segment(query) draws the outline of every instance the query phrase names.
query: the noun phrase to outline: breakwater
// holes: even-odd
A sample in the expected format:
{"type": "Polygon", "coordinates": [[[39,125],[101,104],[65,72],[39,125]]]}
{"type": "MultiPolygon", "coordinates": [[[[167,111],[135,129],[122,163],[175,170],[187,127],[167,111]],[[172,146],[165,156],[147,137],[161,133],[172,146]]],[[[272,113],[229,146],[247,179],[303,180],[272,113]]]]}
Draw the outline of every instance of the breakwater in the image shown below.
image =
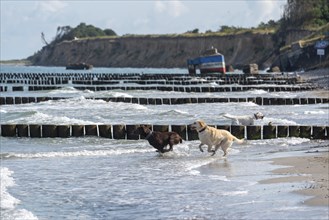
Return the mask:
{"type": "MultiPolygon", "coordinates": [[[[89,125],[52,125],[30,124],[1,124],[1,136],[6,137],[20,137],[43,138],[63,138],[76,137],[95,136],[113,139],[124,139],[133,140],[144,139],[144,137],[133,133],[141,125],[128,125],[124,124],[108,125],[101,124],[89,125]]],[[[224,129],[229,131],[238,138],[244,138],[248,140],[253,140],[279,138],[294,137],[317,139],[329,139],[329,126],[290,125],[266,125],[260,126],[256,125],[252,126],[222,125],[209,125],[220,129],[224,129]]],[[[181,135],[184,140],[198,140],[198,135],[195,130],[191,130],[189,125],[151,125],[154,132],[155,131],[174,131],[181,135]]]]}
{"type": "Polygon", "coordinates": [[[190,76],[186,74],[150,74],[128,73],[124,74],[104,73],[0,73],[0,91],[4,92],[11,91],[34,91],[59,89],[65,87],[72,87],[79,90],[104,91],[105,90],[152,90],[167,91],[190,92],[231,92],[244,91],[256,89],[260,89],[271,92],[286,91],[304,91],[314,89],[314,86],[304,83],[297,74],[259,74],[255,75],[237,74],[216,75],[202,76],[190,76]]]}
{"type": "MultiPolygon", "coordinates": [[[[80,85],[71,85],[74,89],[81,90],[99,91],[120,90],[126,91],[133,90],[150,90],[167,91],[186,92],[190,93],[191,92],[197,93],[208,92],[240,92],[257,89],[272,92],[289,91],[287,92],[308,91],[316,88],[308,85],[286,86],[243,86],[239,85],[233,86],[219,86],[213,85],[209,86],[164,86],[154,85],[142,86],[124,85],[108,86],[100,85],[96,86],[80,85]]],[[[15,91],[30,91],[51,90],[60,89],[68,86],[7,86],[0,86],[0,92],[15,91]]]]}
{"type": "Polygon", "coordinates": [[[187,85],[206,84],[212,82],[218,83],[219,85],[226,84],[239,84],[243,85],[262,84],[275,84],[279,85],[286,84],[298,84],[300,79],[297,74],[259,74],[255,75],[235,74],[218,75],[198,76],[191,76],[187,74],[177,74],[173,73],[169,74],[150,74],[128,73],[124,74],[106,73],[0,73],[0,83],[26,84],[37,85],[49,85],[72,84],[86,84],[90,85],[109,84],[131,83],[142,84],[157,84],[180,85],[187,85]]]}
{"type": "MultiPolygon", "coordinates": [[[[131,103],[143,105],[167,105],[190,104],[213,103],[219,103],[242,102],[252,102],[258,105],[301,105],[314,104],[329,103],[329,98],[287,98],[257,97],[235,98],[197,97],[168,98],[155,98],[133,97],[91,97],[85,99],[102,100],[108,102],[118,102],[131,103]]],[[[53,100],[68,99],[65,97],[0,97],[0,105],[25,104],[30,103],[34,103],[53,100]]]]}

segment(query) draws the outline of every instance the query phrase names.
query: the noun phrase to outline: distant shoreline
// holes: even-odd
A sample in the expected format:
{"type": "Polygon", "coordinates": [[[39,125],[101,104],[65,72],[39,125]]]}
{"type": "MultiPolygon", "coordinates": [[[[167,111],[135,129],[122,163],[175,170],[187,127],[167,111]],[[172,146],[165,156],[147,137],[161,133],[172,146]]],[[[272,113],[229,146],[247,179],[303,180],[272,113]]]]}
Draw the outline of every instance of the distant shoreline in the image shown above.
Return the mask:
{"type": "Polygon", "coordinates": [[[28,60],[26,59],[22,59],[20,60],[6,60],[2,61],[1,59],[0,64],[3,65],[16,65],[25,66],[29,66],[33,64],[28,60]]]}

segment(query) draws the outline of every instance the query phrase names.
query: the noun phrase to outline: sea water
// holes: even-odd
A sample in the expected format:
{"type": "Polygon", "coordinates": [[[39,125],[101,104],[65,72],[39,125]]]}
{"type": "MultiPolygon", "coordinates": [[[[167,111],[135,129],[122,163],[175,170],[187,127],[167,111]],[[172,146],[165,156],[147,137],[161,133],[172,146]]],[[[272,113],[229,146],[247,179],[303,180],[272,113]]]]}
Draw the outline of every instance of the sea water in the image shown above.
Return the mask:
{"type": "MultiPolygon", "coordinates": [[[[310,183],[306,182],[259,184],[260,180],[283,176],[271,173],[273,169],[283,167],[270,164],[273,157],[300,156],[308,152],[327,150],[329,142],[325,140],[313,140],[302,138],[282,138],[267,140],[249,140],[243,145],[233,145],[227,158],[223,158],[220,151],[214,156],[198,151],[199,141],[186,141],[174,147],[174,151],[164,154],[159,154],[144,140],[115,140],[97,137],[67,138],[15,138],[1,137],[0,143],[1,147],[1,219],[189,219],[327,219],[329,212],[327,207],[310,207],[302,203],[310,197],[293,193],[293,191],[310,187],[310,183]]],[[[81,91],[68,87],[62,89],[32,92],[2,92],[1,97],[10,94],[32,96],[65,96],[69,99],[17,105],[1,105],[1,124],[10,123],[39,124],[165,124],[188,124],[197,119],[203,119],[209,124],[229,124],[230,120],[220,117],[219,113],[241,114],[246,115],[261,111],[266,117],[262,120],[255,123],[259,125],[266,124],[271,121],[273,124],[324,125],[328,126],[328,104],[277,106],[260,106],[253,103],[216,103],[169,105],[143,105],[127,103],[115,103],[89,99],[91,97],[203,97],[207,96],[220,97],[242,97],[265,96],[295,97],[312,96],[313,92],[281,92],[271,93],[261,90],[226,93],[191,93],[148,91],[81,91]]],[[[15,71],[34,71],[38,68],[43,72],[57,72],[58,68],[36,67],[32,70],[26,67],[14,67],[15,71]]],[[[145,72],[153,69],[129,69],[133,72],[145,72]]],[[[171,73],[170,69],[154,70],[171,73]]],[[[118,69],[120,74],[128,69],[118,69]]],[[[101,71],[113,71],[105,68],[101,71]]]]}

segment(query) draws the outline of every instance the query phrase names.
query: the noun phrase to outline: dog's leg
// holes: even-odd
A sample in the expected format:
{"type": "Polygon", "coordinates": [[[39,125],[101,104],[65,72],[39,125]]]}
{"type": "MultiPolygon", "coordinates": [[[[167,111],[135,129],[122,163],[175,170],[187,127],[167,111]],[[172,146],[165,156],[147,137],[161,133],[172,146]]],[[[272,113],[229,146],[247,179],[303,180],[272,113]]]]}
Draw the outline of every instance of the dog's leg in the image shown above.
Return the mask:
{"type": "Polygon", "coordinates": [[[201,143],[199,146],[200,151],[203,152],[204,152],[202,148],[202,146],[205,144],[201,143]]]}
{"type": "Polygon", "coordinates": [[[224,155],[223,154],[224,158],[227,154],[227,151],[230,146],[231,148],[231,146],[233,142],[231,141],[226,140],[228,141],[224,142],[222,146],[221,147],[222,151],[223,149],[224,155]]]}
{"type": "Polygon", "coordinates": [[[221,145],[222,142],[216,145],[214,150],[212,150],[213,154],[210,156],[214,156],[217,151],[221,145]]]}
{"type": "Polygon", "coordinates": [[[212,155],[210,156],[212,156],[217,152],[214,150],[212,150],[212,145],[208,145],[208,147],[207,151],[210,153],[212,153],[212,155]]]}
{"type": "Polygon", "coordinates": [[[215,149],[210,152],[212,152],[214,153],[210,156],[214,156],[217,151],[221,146],[227,142],[227,138],[223,138],[218,141],[220,142],[215,145],[215,149]]]}

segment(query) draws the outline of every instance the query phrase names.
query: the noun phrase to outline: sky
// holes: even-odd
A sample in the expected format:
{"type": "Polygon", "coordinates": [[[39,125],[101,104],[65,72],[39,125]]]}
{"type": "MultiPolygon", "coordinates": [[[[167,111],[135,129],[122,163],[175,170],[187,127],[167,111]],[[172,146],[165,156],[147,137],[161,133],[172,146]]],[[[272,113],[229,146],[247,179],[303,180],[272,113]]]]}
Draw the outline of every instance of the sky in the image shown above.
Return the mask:
{"type": "Polygon", "coordinates": [[[41,50],[44,45],[41,39],[41,33],[43,32],[47,41],[50,42],[55,38],[57,27],[62,26],[70,26],[74,28],[82,22],[104,29],[112,29],[120,36],[127,34],[178,34],[193,30],[197,28],[200,32],[204,32],[208,30],[217,31],[224,25],[242,27],[257,27],[261,22],[265,23],[272,19],[276,21],[280,19],[286,0],[143,0],[100,0],[40,0],[36,1],[32,0],[0,0],[1,5],[1,31],[0,60],[23,59],[28,57],[41,50]]]}

